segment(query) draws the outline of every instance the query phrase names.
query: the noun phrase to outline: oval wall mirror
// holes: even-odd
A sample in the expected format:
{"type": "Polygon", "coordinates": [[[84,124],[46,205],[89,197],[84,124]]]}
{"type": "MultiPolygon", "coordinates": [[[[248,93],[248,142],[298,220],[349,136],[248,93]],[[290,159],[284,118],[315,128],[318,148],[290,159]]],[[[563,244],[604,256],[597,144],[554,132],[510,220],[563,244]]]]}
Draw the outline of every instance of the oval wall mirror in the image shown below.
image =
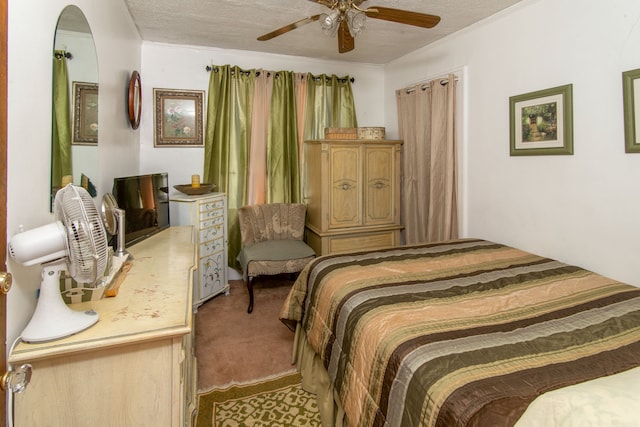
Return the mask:
{"type": "Polygon", "coordinates": [[[141,88],[141,81],[139,71],[133,71],[129,81],[128,94],[128,111],[131,128],[136,129],[139,127],[141,114],[142,101],[141,88]]]}
{"type": "Polygon", "coordinates": [[[53,85],[51,165],[51,208],[56,191],[68,182],[85,187],[91,195],[95,197],[98,175],[98,67],[96,49],[90,26],[83,12],[77,6],[71,5],[64,8],[59,17],[54,37],[53,52],[53,85]]]}

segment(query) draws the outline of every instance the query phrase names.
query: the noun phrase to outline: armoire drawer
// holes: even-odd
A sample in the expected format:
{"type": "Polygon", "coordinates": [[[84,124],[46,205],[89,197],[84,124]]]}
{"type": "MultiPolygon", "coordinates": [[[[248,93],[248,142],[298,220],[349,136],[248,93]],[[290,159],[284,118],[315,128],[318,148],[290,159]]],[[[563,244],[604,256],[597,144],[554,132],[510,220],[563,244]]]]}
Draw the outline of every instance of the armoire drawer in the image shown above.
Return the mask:
{"type": "Polygon", "coordinates": [[[318,255],[332,254],[337,253],[386,248],[400,245],[400,235],[401,228],[355,233],[349,233],[325,235],[319,235],[308,229],[306,237],[308,243],[318,255]]]}

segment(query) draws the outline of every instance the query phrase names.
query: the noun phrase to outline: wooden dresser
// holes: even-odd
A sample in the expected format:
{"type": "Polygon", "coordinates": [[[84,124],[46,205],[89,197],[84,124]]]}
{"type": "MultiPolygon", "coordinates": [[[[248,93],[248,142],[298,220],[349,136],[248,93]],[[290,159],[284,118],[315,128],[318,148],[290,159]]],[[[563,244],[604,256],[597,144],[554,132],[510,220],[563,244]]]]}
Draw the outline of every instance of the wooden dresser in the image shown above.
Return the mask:
{"type": "Polygon", "coordinates": [[[310,140],[305,142],[305,157],[304,201],[307,205],[307,243],[320,255],[349,251],[381,248],[400,245],[400,164],[402,141],[392,140],[310,140]]]}
{"type": "Polygon", "coordinates": [[[37,426],[191,426],[196,403],[196,361],[194,353],[194,326],[192,308],[192,272],[195,261],[195,252],[192,240],[192,227],[171,227],[127,249],[133,257],[133,264],[116,297],[70,305],[75,310],[96,310],[100,317],[98,323],[84,331],[63,339],[35,344],[20,343],[10,352],[9,363],[15,367],[28,362],[34,368],[31,382],[23,393],[15,395],[14,425],[18,427],[37,426]]]}

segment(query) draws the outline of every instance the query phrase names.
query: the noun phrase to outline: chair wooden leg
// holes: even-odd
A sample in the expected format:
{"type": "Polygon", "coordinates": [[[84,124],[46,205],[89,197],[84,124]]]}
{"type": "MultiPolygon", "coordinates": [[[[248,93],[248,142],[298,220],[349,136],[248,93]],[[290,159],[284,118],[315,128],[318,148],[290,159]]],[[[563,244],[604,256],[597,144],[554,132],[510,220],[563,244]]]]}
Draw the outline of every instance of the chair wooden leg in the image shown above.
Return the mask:
{"type": "Polygon", "coordinates": [[[254,301],[253,286],[253,277],[249,276],[247,282],[247,287],[249,294],[249,305],[247,311],[249,314],[252,313],[254,301]]]}

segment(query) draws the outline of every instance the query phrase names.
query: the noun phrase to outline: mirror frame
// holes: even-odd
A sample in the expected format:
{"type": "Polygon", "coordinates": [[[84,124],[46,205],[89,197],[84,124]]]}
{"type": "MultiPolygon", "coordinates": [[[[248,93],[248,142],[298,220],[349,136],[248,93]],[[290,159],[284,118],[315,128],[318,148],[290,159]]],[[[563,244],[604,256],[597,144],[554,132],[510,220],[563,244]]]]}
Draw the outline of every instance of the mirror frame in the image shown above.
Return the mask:
{"type": "Polygon", "coordinates": [[[133,71],[129,81],[128,94],[128,110],[129,120],[132,128],[135,129],[139,128],[142,105],[141,84],[140,75],[137,71],[133,71]]]}
{"type": "MultiPolygon", "coordinates": [[[[99,84],[99,72],[97,48],[93,32],[88,19],[80,7],[74,4],[70,4],[62,8],[59,14],[53,36],[52,53],[57,49],[64,50],[68,54],[67,58],[72,60],[68,68],[69,108],[69,131],[71,139],[70,153],[72,162],[72,181],[88,190],[91,188],[95,189],[98,179],[99,161],[97,151],[98,141],[87,143],[79,143],[74,137],[76,110],[74,83],[99,84]],[[95,74],[87,74],[87,72],[93,72],[95,66],[95,74]],[[62,33],[65,37],[60,39],[62,33]],[[87,40],[83,39],[86,34],[87,40]]],[[[53,165],[53,144],[54,140],[53,131],[54,125],[52,121],[51,125],[52,133],[50,181],[50,196],[49,211],[54,212],[55,193],[61,187],[62,183],[54,182],[53,165]]],[[[52,97],[52,109],[54,109],[54,101],[52,97]]],[[[52,93],[53,91],[53,78],[52,80],[52,93]]]]}

